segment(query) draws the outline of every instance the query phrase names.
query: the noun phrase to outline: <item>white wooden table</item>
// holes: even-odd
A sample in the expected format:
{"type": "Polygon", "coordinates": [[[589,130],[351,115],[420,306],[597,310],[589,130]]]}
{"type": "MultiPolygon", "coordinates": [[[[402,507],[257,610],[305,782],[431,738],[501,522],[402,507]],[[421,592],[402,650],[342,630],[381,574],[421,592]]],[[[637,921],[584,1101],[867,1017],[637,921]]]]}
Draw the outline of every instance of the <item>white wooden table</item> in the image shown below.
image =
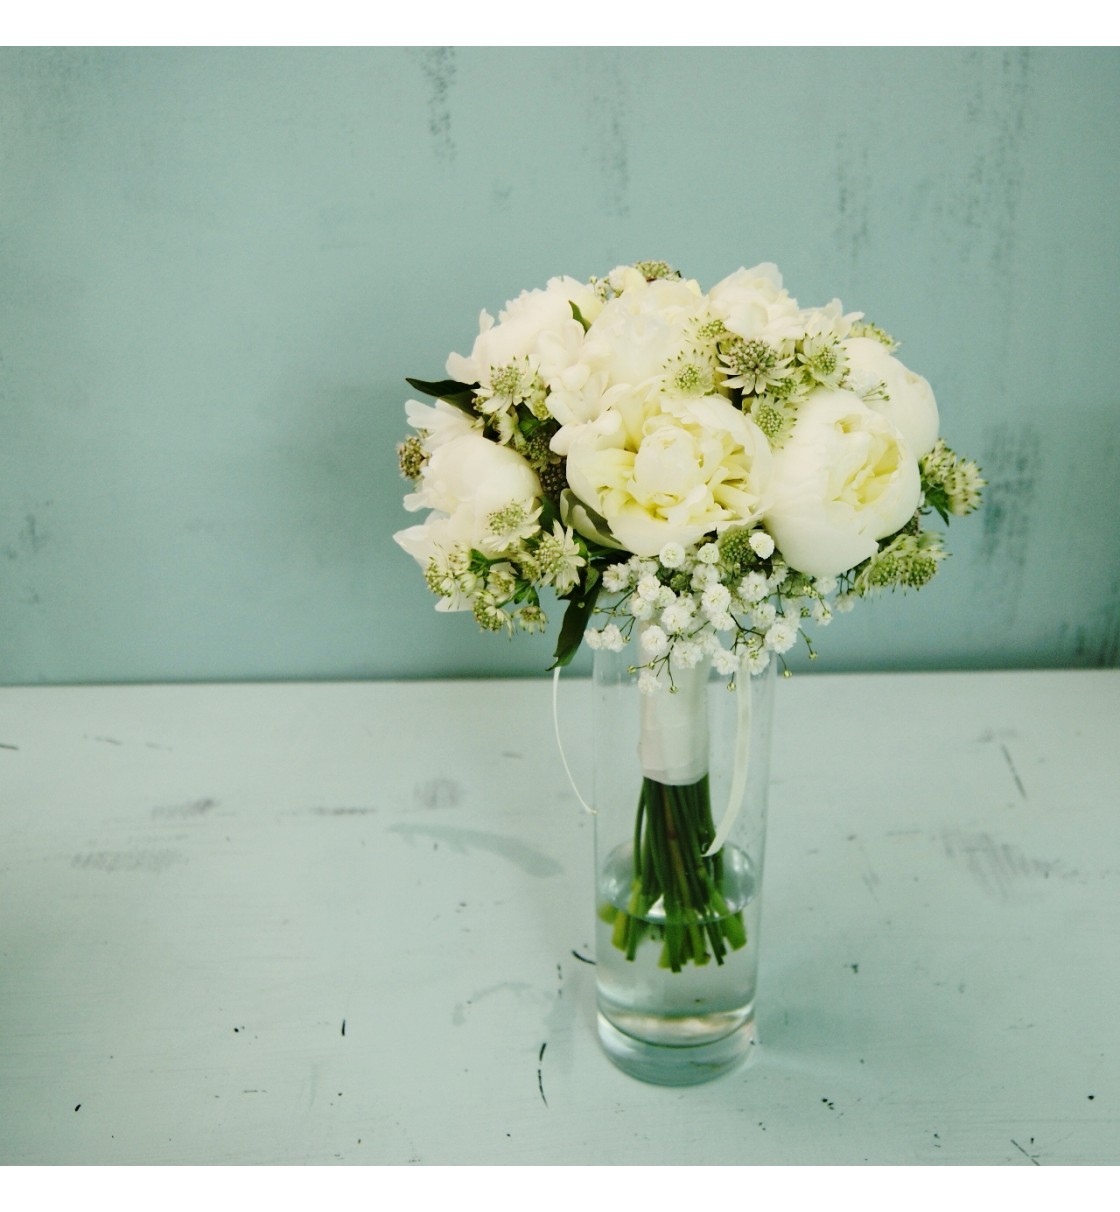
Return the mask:
{"type": "MultiPolygon", "coordinates": [[[[780,685],[762,935],[760,1047],[751,1066],[709,1085],[679,1090],[641,1086],[601,1057],[594,1029],[590,820],[580,813],[555,751],[547,681],[0,689],[0,1163],[583,1163],[982,1163],[1024,1165],[1120,1162],[1120,671],[1067,673],[800,676],[780,685]]],[[[587,684],[574,678],[561,686],[562,723],[573,757],[586,730],[587,684]]]]}

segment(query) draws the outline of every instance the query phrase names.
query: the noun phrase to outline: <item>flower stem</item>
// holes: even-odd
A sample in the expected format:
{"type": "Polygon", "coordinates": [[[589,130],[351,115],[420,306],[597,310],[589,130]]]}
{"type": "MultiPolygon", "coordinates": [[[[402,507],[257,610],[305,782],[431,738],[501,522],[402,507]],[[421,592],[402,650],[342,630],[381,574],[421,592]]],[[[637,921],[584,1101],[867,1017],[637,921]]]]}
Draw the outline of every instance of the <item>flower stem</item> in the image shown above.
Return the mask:
{"type": "Polygon", "coordinates": [[[671,786],[644,777],[635,818],[631,892],[625,910],[617,909],[611,941],[633,961],[643,940],[661,942],[660,964],[678,973],[687,963],[703,966],[713,958],[723,965],[728,951],[742,948],[748,939],[741,912],[731,912],[723,892],[724,861],[722,852],[709,857],[704,854],[715,834],[707,775],[691,785],[671,786]]]}

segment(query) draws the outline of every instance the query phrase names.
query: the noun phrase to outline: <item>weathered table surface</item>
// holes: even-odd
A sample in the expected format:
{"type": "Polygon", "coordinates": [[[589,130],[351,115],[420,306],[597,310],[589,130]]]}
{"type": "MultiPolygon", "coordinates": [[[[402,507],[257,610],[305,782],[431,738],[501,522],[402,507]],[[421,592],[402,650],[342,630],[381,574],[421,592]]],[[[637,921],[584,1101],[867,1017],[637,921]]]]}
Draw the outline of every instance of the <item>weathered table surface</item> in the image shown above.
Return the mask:
{"type": "MultiPolygon", "coordinates": [[[[647,1087],[619,1073],[600,1055],[593,1023],[591,821],[580,812],[554,746],[548,683],[536,681],[0,689],[0,1163],[846,1164],[1072,1164],[1120,1162],[1120,671],[897,675],[802,675],[779,685],[762,937],[759,1048],[747,1069],[688,1091],[647,1087]]],[[[561,720],[578,781],[590,688],[577,678],[561,684],[561,720]]]]}

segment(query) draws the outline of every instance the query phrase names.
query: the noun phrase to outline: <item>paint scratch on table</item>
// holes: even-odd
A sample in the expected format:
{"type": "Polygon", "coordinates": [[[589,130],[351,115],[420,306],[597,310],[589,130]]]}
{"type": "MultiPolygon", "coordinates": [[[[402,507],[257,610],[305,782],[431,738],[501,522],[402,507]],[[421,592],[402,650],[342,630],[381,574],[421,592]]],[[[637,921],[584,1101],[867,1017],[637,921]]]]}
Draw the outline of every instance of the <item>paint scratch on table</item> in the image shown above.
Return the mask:
{"type": "MultiPolygon", "coordinates": [[[[1039,1166],[1040,1164],[1036,1156],[1030,1153],[1025,1148],[1016,1141],[1012,1139],[1010,1143],[1016,1147],[1034,1166],[1039,1166]]],[[[1031,1138],[1029,1143],[1034,1144],[1034,1138],[1031,1138]]]]}
{"type": "Polygon", "coordinates": [[[547,1046],[547,1042],[541,1044],[538,1056],[538,1066],[537,1071],[538,1087],[543,1103],[547,1108],[549,1105],[543,1087],[543,1074],[542,1070],[543,1062],[543,1057],[547,1046]]]}
{"type": "Polygon", "coordinates": [[[511,862],[529,875],[539,877],[551,877],[562,873],[563,868],[556,860],[521,840],[487,832],[446,826],[416,826],[405,824],[397,824],[389,827],[389,832],[397,833],[409,840],[424,837],[446,842],[458,853],[467,854],[474,850],[487,851],[511,862]]]}
{"type": "Polygon", "coordinates": [[[1027,800],[1027,795],[1023,784],[1006,744],[1001,743],[1000,747],[1007,765],[1011,773],[1019,793],[1023,800],[1027,800]]]}

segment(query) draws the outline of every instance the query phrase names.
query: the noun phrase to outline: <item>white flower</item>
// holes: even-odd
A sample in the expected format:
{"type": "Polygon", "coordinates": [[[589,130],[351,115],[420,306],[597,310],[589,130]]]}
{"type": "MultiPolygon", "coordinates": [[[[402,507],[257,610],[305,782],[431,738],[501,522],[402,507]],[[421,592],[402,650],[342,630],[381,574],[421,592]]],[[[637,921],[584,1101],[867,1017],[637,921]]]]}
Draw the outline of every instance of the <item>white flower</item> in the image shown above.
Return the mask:
{"type": "Polygon", "coordinates": [[[771,655],[769,649],[749,649],[745,656],[744,663],[749,673],[754,676],[761,673],[769,666],[771,655]]]}
{"type": "Polygon", "coordinates": [[[752,624],[760,630],[764,630],[772,625],[777,617],[777,612],[773,603],[764,601],[753,607],[750,613],[752,624]]]}
{"type": "Polygon", "coordinates": [[[609,593],[620,593],[625,591],[630,587],[631,579],[627,566],[623,564],[612,564],[605,568],[602,575],[603,588],[609,593]]]}
{"type": "Polygon", "coordinates": [[[635,594],[629,601],[628,606],[629,613],[638,620],[644,621],[652,618],[655,611],[655,607],[653,602],[635,594]]]}
{"type": "Polygon", "coordinates": [[[579,571],[587,562],[570,528],[565,529],[561,522],[555,521],[552,532],[542,536],[533,555],[534,560],[542,582],[554,586],[558,594],[563,595],[573,588],[579,580],[579,571]]]}
{"type": "Polygon", "coordinates": [[[423,447],[429,454],[449,441],[472,431],[476,426],[464,411],[439,399],[430,404],[413,399],[405,401],[406,415],[409,425],[423,435],[423,447]]]}
{"type": "Polygon", "coordinates": [[[821,626],[826,626],[831,622],[832,616],[832,611],[826,603],[821,600],[816,600],[811,607],[811,615],[814,621],[821,626]]]}
{"type": "Polygon", "coordinates": [[[601,642],[603,647],[613,652],[619,652],[625,647],[626,638],[616,624],[610,623],[601,630],[601,642]]]}
{"type": "Polygon", "coordinates": [[[713,543],[706,543],[697,550],[696,557],[700,563],[708,565],[715,565],[719,563],[720,553],[718,545],[713,543]]]}
{"type": "Polygon", "coordinates": [[[786,652],[793,646],[797,639],[798,629],[784,619],[779,619],[770,626],[766,633],[765,641],[766,647],[779,654],[786,652]]]}
{"type": "Polygon", "coordinates": [[[706,299],[695,281],[659,280],[647,283],[639,271],[629,270],[624,293],[606,303],[582,338],[577,358],[548,380],[550,412],[562,425],[552,441],[552,449],[565,456],[582,430],[619,401],[640,391],[659,389],[667,364],[687,349],[698,318],[706,315],[706,299]]]}
{"type": "Polygon", "coordinates": [[[650,624],[641,630],[641,647],[654,658],[665,655],[669,648],[669,640],[664,630],[656,624],[650,624]]]}
{"type": "Polygon", "coordinates": [[[754,571],[746,575],[742,580],[739,587],[739,594],[747,603],[755,603],[761,601],[770,591],[768,578],[760,572],[754,571]]]}
{"type": "Polygon", "coordinates": [[[915,513],[921,493],[917,461],[900,432],[851,392],[818,389],[800,406],[794,427],[785,443],[773,456],[772,502],[764,520],[788,565],[811,576],[828,576],[844,572],[876,552],[878,540],[895,532],[915,513]]]}
{"type": "Polygon", "coordinates": [[[513,502],[530,504],[535,509],[541,490],[538,477],[524,458],[508,447],[500,445],[471,430],[439,445],[425,464],[416,491],[403,498],[406,510],[434,509],[449,516],[466,509],[478,523],[474,533],[480,539],[487,533],[490,514],[513,502]]]}
{"type": "Polygon", "coordinates": [[[696,667],[704,655],[704,649],[702,645],[693,641],[683,640],[678,640],[672,647],[670,655],[670,663],[674,668],[685,669],[691,669],[696,667]]]}
{"type": "Polygon", "coordinates": [[[703,592],[701,602],[704,611],[709,617],[726,611],[731,601],[730,591],[723,585],[718,582],[707,587],[703,592]]]}
{"type": "Polygon", "coordinates": [[[749,536],[748,542],[754,552],[762,559],[767,559],[772,555],[775,549],[774,539],[764,530],[755,530],[749,536]]]}
{"type": "Polygon", "coordinates": [[[637,585],[637,592],[639,596],[652,602],[656,602],[662,590],[661,582],[656,575],[647,573],[641,576],[637,585]]]}
{"type": "Polygon", "coordinates": [[[764,263],[749,269],[742,268],[724,279],[709,291],[709,300],[712,314],[722,320],[728,330],[745,339],[760,339],[780,348],[782,341],[793,341],[803,333],[803,324],[799,307],[783,287],[781,275],[774,263],[764,263]]]}
{"type": "Polygon", "coordinates": [[[658,557],[662,566],[668,569],[675,569],[681,567],[685,560],[685,549],[679,542],[666,543],[659,553],[658,557]]]}
{"type": "Polygon", "coordinates": [[[740,664],[739,655],[721,646],[712,651],[712,662],[716,672],[723,676],[732,676],[738,671],[740,664]]]}
{"type": "Polygon", "coordinates": [[[684,597],[672,603],[663,610],[661,617],[662,626],[670,633],[680,633],[690,626],[695,612],[695,601],[689,597],[684,597]]]}
{"type": "Polygon", "coordinates": [[[727,611],[713,613],[708,616],[710,624],[716,631],[725,632],[736,629],[736,623],[734,617],[727,611]]]}
{"type": "Polygon", "coordinates": [[[446,363],[447,373],[458,382],[491,387],[491,373],[526,358],[531,367],[554,376],[562,371],[565,362],[577,356],[583,340],[583,328],[574,318],[571,305],[574,301],[588,320],[598,311],[599,303],[592,288],[569,277],[552,278],[543,290],[524,291],[501,311],[497,323],[485,310],[480,314],[479,332],[469,356],[452,353],[446,363]],[[556,365],[558,351],[567,351],[567,356],[559,358],[560,365],[556,365]],[[542,353],[546,364],[542,368],[542,353]]]}
{"type": "MultiPolygon", "coordinates": [[[[423,524],[398,531],[393,537],[427,572],[434,559],[439,564],[455,556],[466,557],[473,548],[497,554],[510,541],[508,536],[494,534],[493,519],[505,511],[527,518],[539,509],[540,483],[534,471],[520,455],[471,431],[438,445],[425,465],[416,491],[405,498],[405,507],[411,511],[427,508],[431,511],[423,524]]],[[[441,597],[436,609],[453,610],[472,608],[465,582],[459,579],[458,592],[441,597]]],[[[518,524],[517,534],[525,534],[525,524],[518,524]]]]}
{"type": "Polygon", "coordinates": [[[754,522],[765,508],[770,462],[770,449],[758,427],[722,396],[673,400],[649,390],[616,403],[605,423],[583,431],[574,441],[568,455],[567,478],[573,494],[604,519],[618,542],[639,555],[656,555],[670,541],[686,546],[733,522],[754,522]]]}
{"type": "Polygon", "coordinates": [[[935,398],[927,380],[909,370],[877,339],[857,336],[844,342],[849,365],[848,388],[863,397],[870,408],[886,418],[901,432],[914,456],[919,459],[934,447],[939,434],[939,416],[935,398]],[[885,385],[886,397],[882,394],[881,384],[885,385]]]}
{"type": "Polygon", "coordinates": [[[592,628],[588,628],[584,634],[584,639],[590,649],[595,650],[599,650],[604,647],[602,631],[592,628]]]}
{"type": "Polygon", "coordinates": [[[720,575],[718,569],[711,565],[703,564],[697,564],[693,570],[690,583],[693,590],[702,591],[711,585],[717,583],[720,575]]]}
{"type": "Polygon", "coordinates": [[[855,594],[849,593],[838,596],[833,602],[832,607],[835,612],[843,614],[851,612],[855,606],[856,598],[855,594]]]}
{"type": "Polygon", "coordinates": [[[831,576],[815,578],[814,587],[817,593],[823,596],[827,596],[835,591],[837,584],[836,578],[831,576]]]}
{"type": "Polygon", "coordinates": [[[665,684],[652,669],[646,668],[641,670],[638,680],[639,691],[644,694],[655,694],[664,690],[665,684]]]}

